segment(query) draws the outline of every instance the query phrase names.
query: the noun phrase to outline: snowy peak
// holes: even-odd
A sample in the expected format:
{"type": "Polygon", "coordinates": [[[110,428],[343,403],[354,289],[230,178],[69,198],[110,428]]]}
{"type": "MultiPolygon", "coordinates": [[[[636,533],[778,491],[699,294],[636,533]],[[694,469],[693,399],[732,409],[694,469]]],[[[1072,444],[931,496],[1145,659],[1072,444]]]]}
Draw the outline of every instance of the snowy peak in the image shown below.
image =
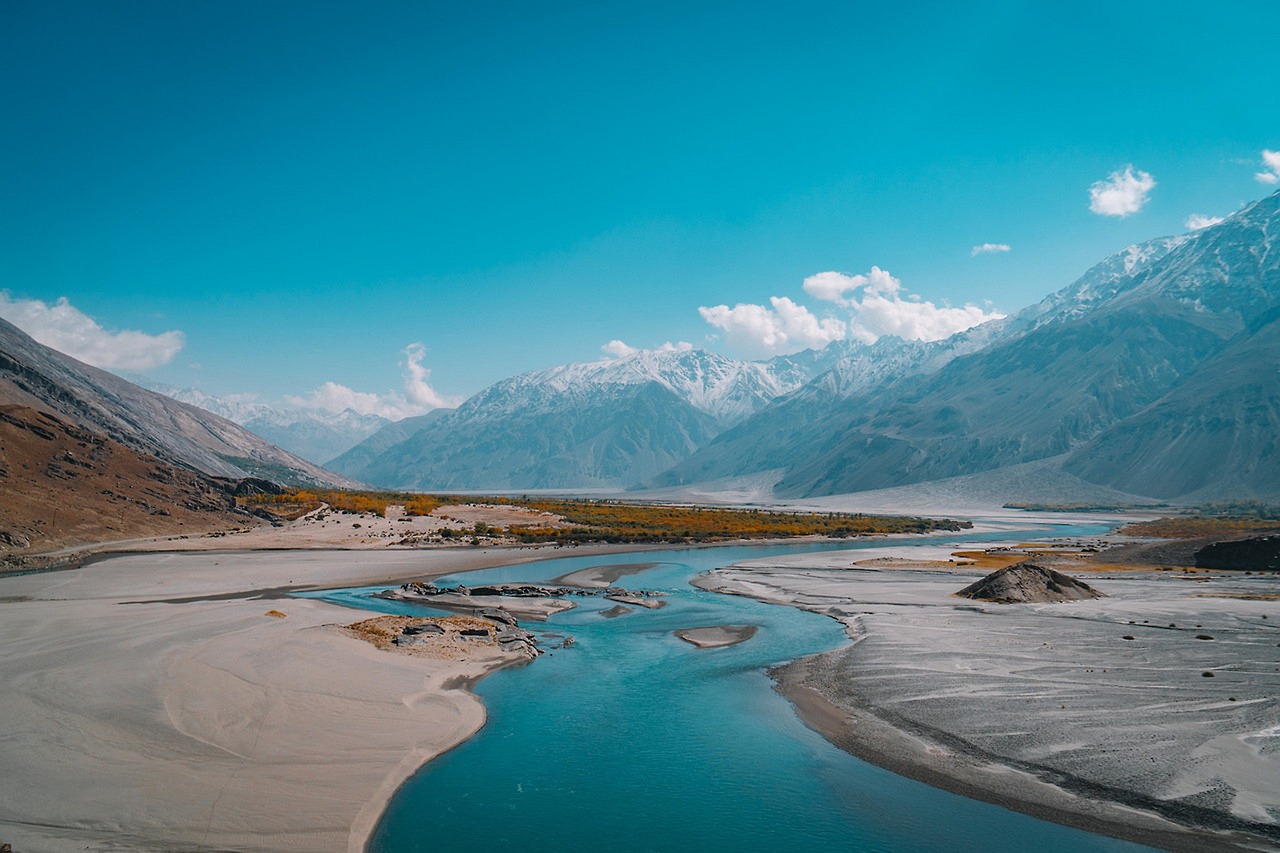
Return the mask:
{"type": "Polygon", "coordinates": [[[1129,247],[1101,261],[1072,284],[1019,313],[1014,319],[1013,331],[1028,331],[1051,323],[1068,321],[1097,311],[1128,310],[1141,300],[1159,300],[1209,315],[1242,317],[1265,312],[1280,296],[1269,283],[1280,264],[1280,190],[1248,206],[1219,223],[1189,234],[1159,238],[1129,247]]]}
{"type": "Polygon", "coordinates": [[[1070,285],[1048,296],[1040,302],[1018,313],[1014,318],[1011,331],[1028,331],[1051,323],[1067,321],[1084,315],[1138,285],[1138,274],[1193,238],[1192,234],[1173,237],[1164,237],[1129,246],[1098,263],[1070,285]]]}
{"type": "Polygon", "coordinates": [[[773,399],[799,387],[814,375],[787,362],[744,362],[704,350],[682,350],[643,350],[618,358],[585,363],[576,363],[520,375],[497,383],[468,400],[458,411],[474,417],[488,417],[498,412],[558,406],[577,397],[593,395],[610,386],[635,386],[654,382],[698,410],[725,424],[735,423],[764,407],[773,399]]]}

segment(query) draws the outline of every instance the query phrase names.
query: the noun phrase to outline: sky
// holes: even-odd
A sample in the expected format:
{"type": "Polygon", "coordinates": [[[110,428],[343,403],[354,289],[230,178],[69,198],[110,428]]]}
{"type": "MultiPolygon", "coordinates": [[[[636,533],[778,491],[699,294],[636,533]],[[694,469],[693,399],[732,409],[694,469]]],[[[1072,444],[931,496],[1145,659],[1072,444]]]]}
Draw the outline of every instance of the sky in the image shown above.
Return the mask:
{"type": "Polygon", "coordinates": [[[1032,304],[1128,244],[1201,226],[1279,188],[1280,95],[1275,62],[1280,2],[1260,2],[706,3],[180,2],[8,0],[0,47],[0,314],[49,344],[102,367],[223,396],[404,414],[450,404],[514,373],[667,345],[703,347],[737,357],[762,358],[844,338],[937,337],[1032,304]]]}

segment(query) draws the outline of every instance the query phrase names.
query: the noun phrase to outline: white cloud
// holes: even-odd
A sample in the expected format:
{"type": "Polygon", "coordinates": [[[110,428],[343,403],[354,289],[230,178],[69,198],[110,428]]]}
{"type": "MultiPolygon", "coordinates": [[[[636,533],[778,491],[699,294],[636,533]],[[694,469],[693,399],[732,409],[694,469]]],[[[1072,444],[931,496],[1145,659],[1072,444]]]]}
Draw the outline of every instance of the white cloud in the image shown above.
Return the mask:
{"type": "Polygon", "coordinates": [[[168,363],[186,345],[183,333],[175,330],[153,335],[138,331],[110,331],[70,304],[66,297],[59,298],[52,306],[36,299],[12,299],[8,291],[0,291],[0,316],[17,326],[40,343],[94,366],[105,369],[143,371],[168,363]]]}
{"type": "Polygon", "coordinates": [[[733,308],[723,305],[699,308],[699,313],[707,323],[723,330],[729,343],[753,355],[768,355],[824,346],[832,341],[845,338],[848,325],[842,320],[831,318],[819,319],[806,308],[785,297],[770,297],[771,307],[752,304],[738,304],[733,308]]]}
{"type": "Polygon", "coordinates": [[[398,419],[411,413],[405,411],[405,400],[395,395],[381,395],[369,392],[359,392],[349,387],[327,380],[305,397],[289,396],[285,398],[289,404],[301,408],[315,409],[337,413],[349,409],[362,414],[376,414],[392,419],[398,419]]]}
{"type": "Polygon", "coordinates": [[[436,408],[452,408],[459,404],[462,400],[440,394],[429,384],[430,370],[422,366],[426,353],[426,348],[419,342],[409,344],[402,352],[406,359],[401,365],[403,369],[403,385],[405,393],[410,403],[422,410],[420,414],[436,408]]]}
{"type": "Polygon", "coordinates": [[[347,386],[328,380],[305,397],[291,396],[284,398],[289,405],[332,412],[340,412],[350,409],[361,414],[374,414],[393,420],[423,414],[437,408],[452,408],[461,403],[462,399],[439,394],[429,382],[430,370],[422,365],[427,350],[420,342],[407,345],[402,352],[405,360],[401,362],[403,391],[383,394],[357,391],[347,386]]]}
{"type": "Polygon", "coordinates": [[[995,253],[1006,253],[1011,251],[1011,246],[1007,244],[986,243],[973,246],[971,252],[971,256],[976,256],[980,254],[995,253]]]}
{"type": "Polygon", "coordinates": [[[601,346],[601,351],[608,356],[617,359],[624,358],[633,355],[639,351],[638,349],[630,346],[620,340],[614,339],[601,346]]]}
{"type": "Polygon", "coordinates": [[[785,297],[771,297],[771,307],[753,304],[740,304],[731,309],[726,305],[698,308],[704,320],[725,332],[728,342],[754,355],[764,355],[791,352],[804,348],[824,346],[832,341],[851,337],[869,344],[887,333],[907,339],[936,340],[1004,315],[971,305],[961,307],[939,306],[906,292],[898,279],[876,266],[865,274],[849,275],[833,271],[821,272],[805,279],[803,288],[810,296],[839,306],[848,312],[848,318],[831,317],[819,318],[806,308],[785,297]]]}
{"type": "Polygon", "coordinates": [[[844,296],[848,291],[861,290],[867,293],[894,294],[902,288],[900,282],[887,272],[874,265],[868,274],[851,276],[833,271],[822,272],[806,278],[802,286],[805,292],[816,298],[846,307],[857,305],[844,296]]]}
{"type": "Polygon", "coordinates": [[[932,341],[942,339],[964,330],[1004,315],[998,312],[988,312],[977,306],[969,304],[962,307],[938,306],[928,301],[902,300],[896,297],[889,298],[869,292],[858,306],[857,320],[851,327],[852,336],[869,344],[887,333],[908,340],[932,341]]]}
{"type": "Polygon", "coordinates": [[[837,272],[827,271],[807,277],[804,281],[802,287],[805,292],[817,299],[842,305],[848,304],[844,296],[846,291],[861,286],[854,278],[837,272]]]}
{"type": "Polygon", "coordinates": [[[1123,171],[1115,171],[1104,181],[1095,182],[1090,188],[1090,210],[1097,214],[1106,216],[1125,217],[1139,211],[1149,201],[1149,193],[1157,184],[1149,173],[1139,170],[1135,172],[1133,165],[1127,165],[1123,171]]]}
{"type": "Polygon", "coordinates": [[[1217,217],[1200,214],[1191,214],[1185,222],[1185,227],[1191,231],[1200,230],[1220,223],[1225,220],[1221,217],[1217,217]]]}
{"type": "Polygon", "coordinates": [[[1273,184],[1280,183],[1280,151],[1273,151],[1265,148],[1261,153],[1264,170],[1255,174],[1255,178],[1260,182],[1268,184],[1273,184]]]}

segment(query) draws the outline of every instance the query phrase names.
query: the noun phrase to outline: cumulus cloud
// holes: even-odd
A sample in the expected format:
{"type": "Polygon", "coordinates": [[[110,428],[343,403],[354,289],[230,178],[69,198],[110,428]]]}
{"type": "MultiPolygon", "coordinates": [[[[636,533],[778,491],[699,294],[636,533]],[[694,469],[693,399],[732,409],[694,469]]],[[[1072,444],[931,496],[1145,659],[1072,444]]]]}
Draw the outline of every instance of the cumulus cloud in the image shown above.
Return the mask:
{"type": "Polygon", "coordinates": [[[337,413],[349,409],[361,414],[374,414],[392,420],[424,414],[434,409],[456,407],[462,399],[440,394],[430,383],[430,370],[422,365],[427,350],[420,342],[407,345],[402,352],[402,391],[392,391],[384,394],[358,391],[338,383],[327,381],[304,397],[290,396],[284,398],[289,405],[337,413]]]}
{"type": "Polygon", "coordinates": [[[1217,217],[1200,214],[1191,214],[1185,222],[1185,227],[1189,230],[1193,231],[1198,230],[1218,224],[1225,220],[1221,217],[1217,217]]]}
{"type": "Polygon", "coordinates": [[[1106,180],[1095,182],[1090,188],[1090,211],[1103,216],[1125,217],[1139,211],[1148,201],[1151,190],[1156,186],[1156,182],[1149,173],[1139,170],[1135,171],[1132,165],[1127,165],[1123,171],[1113,172],[1106,180]]]}
{"type": "Polygon", "coordinates": [[[1264,170],[1254,174],[1257,181],[1267,184],[1275,184],[1280,183],[1280,151],[1274,151],[1265,148],[1261,153],[1264,170]]]}
{"type": "Polygon", "coordinates": [[[848,317],[820,317],[786,297],[771,297],[770,305],[740,304],[731,309],[725,305],[698,308],[704,320],[725,332],[728,342],[756,356],[792,352],[804,348],[824,346],[835,340],[851,338],[870,343],[887,334],[915,340],[936,340],[1004,315],[972,305],[960,307],[940,306],[907,293],[898,279],[879,267],[872,267],[867,274],[851,275],[833,271],[821,272],[805,279],[803,289],[810,296],[843,308],[848,317]]]}
{"type": "Polygon", "coordinates": [[[849,336],[866,343],[872,343],[883,335],[893,335],[910,340],[937,340],[1003,315],[970,304],[962,307],[940,306],[906,292],[900,280],[874,265],[868,274],[849,276],[834,271],[807,278],[806,283],[822,277],[826,290],[833,289],[837,278],[843,279],[840,304],[851,312],[849,336]],[[846,292],[862,296],[845,297],[846,292]]]}
{"type": "Polygon", "coordinates": [[[972,246],[971,255],[975,257],[980,254],[997,253],[1006,253],[1011,251],[1011,246],[1007,244],[988,243],[972,246]]]}
{"type": "Polygon", "coordinates": [[[33,299],[13,299],[8,291],[0,291],[0,316],[17,326],[40,343],[94,366],[105,369],[143,371],[168,363],[185,345],[184,333],[174,330],[155,335],[133,330],[109,331],[61,297],[52,305],[33,299]]]}
{"type": "Polygon", "coordinates": [[[633,355],[640,351],[636,348],[630,346],[618,339],[614,339],[601,346],[601,351],[607,356],[617,359],[624,358],[633,355]]]}
{"type": "Polygon", "coordinates": [[[727,341],[732,345],[754,355],[767,355],[823,346],[846,335],[847,323],[837,318],[818,318],[805,307],[786,297],[770,297],[770,307],[754,304],[739,304],[731,308],[724,304],[711,307],[699,307],[699,313],[707,323],[724,331],[727,341]]]}
{"type": "Polygon", "coordinates": [[[866,293],[897,293],[901,288],[900,282],[887,272],[874,265],[870,272],[864,275],[849,276],[843,273],[829,271],[818,273],[805,279],[802,286],[806,293],[818,299],[846,307],[853,307],[856,303],[845,296],[847,292],[860,290],[866,293]]]}

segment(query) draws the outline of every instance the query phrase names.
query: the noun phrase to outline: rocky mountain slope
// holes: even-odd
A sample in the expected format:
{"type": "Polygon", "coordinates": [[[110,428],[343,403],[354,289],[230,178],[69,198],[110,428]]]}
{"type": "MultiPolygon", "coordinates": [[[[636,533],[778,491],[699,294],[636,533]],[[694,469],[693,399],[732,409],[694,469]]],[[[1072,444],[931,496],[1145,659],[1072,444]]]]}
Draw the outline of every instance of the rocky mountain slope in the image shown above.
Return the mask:
{"type": "Polygon", "coordinates": [[[167,464],[232,479],[254,476],[282,483],[348,487],[357,483],[284,451],[226,419],[140,387],[110,373],[94,368],[38,343],[10,323],[0,319],[0,404],[17,405],[56,415],[71,426],[110,438],[137,452],[158,458],[167,464]]]}

